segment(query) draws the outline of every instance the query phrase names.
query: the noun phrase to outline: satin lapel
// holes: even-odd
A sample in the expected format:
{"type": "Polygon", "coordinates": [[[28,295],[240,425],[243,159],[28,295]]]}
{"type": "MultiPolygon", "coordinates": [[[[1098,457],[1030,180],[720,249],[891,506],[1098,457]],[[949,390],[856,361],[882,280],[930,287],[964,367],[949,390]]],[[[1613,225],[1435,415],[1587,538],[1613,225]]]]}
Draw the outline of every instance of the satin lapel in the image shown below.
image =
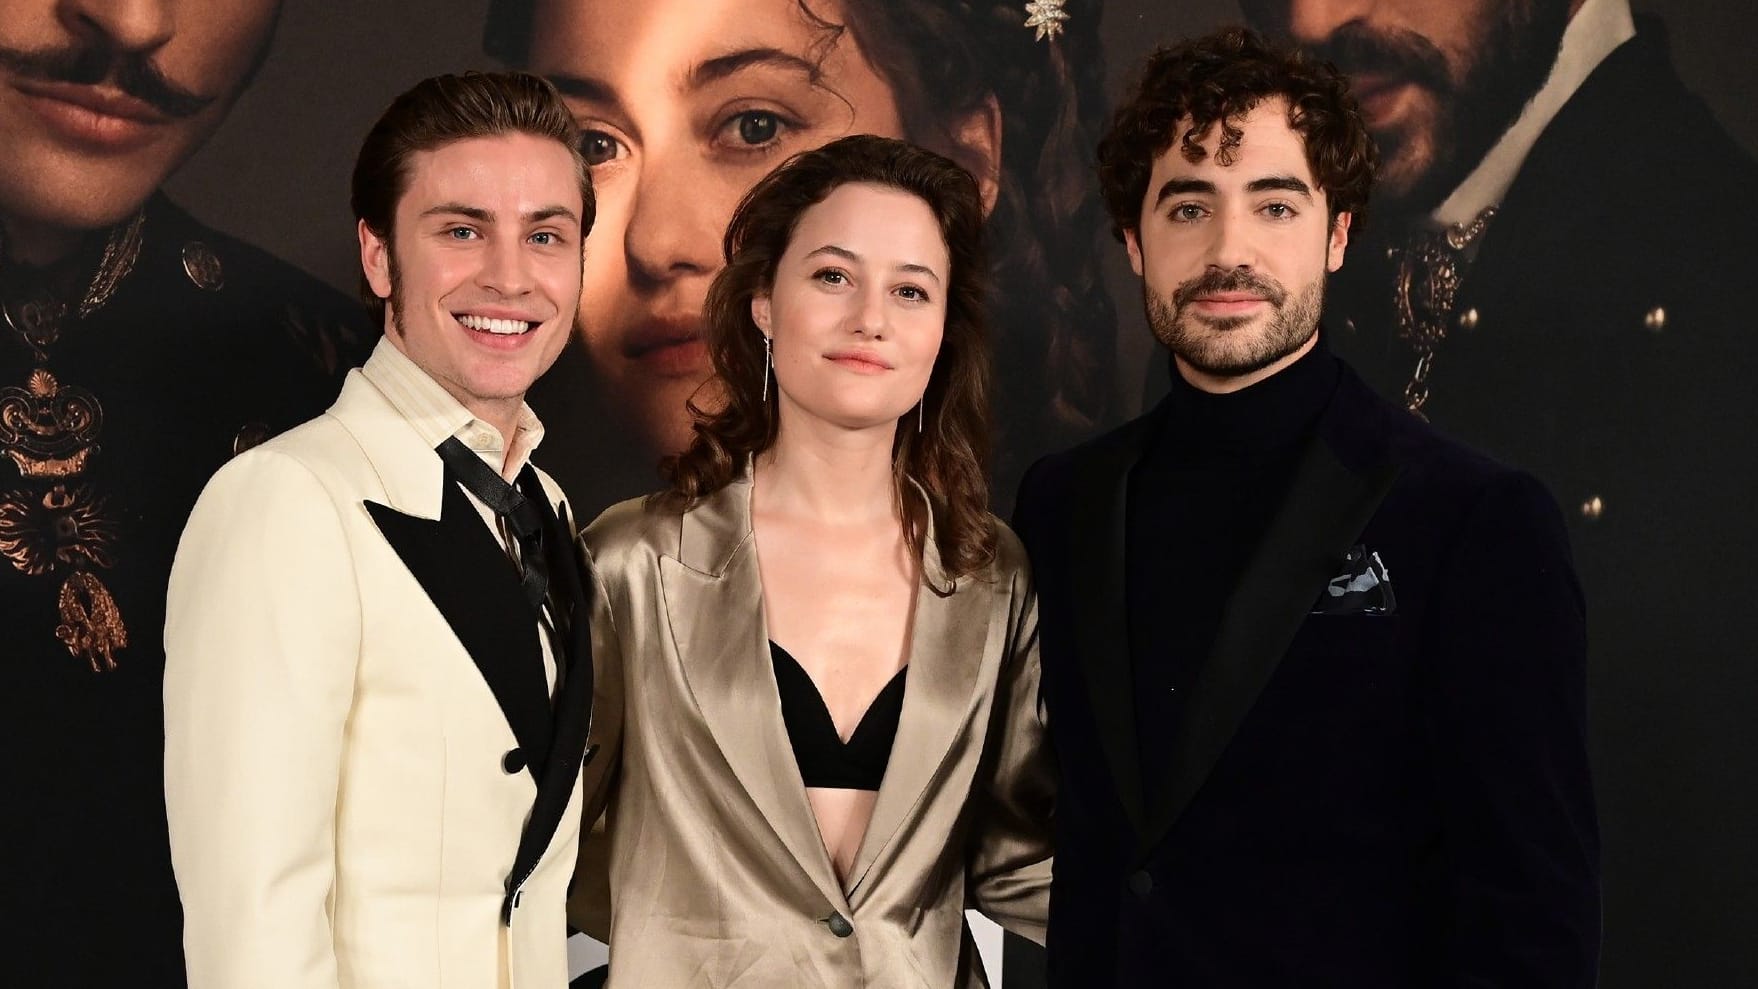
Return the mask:
{"type": "Polygon", "coordinates": [[[732,483],[684,514],[679,558],[661,557],[660,575],[668,622],[691,696],[733,774],[790,853],[832,904],[847,906],[807,799],[783,721],[764,619],[761,582],[749,518],[749,481],[732,483]]]}
{"type": "Polygon", "coordinates": [[[1226,606],[1209,656],[1193,687],[1171,758],[1164,763],[1166,801],[1153,809],[1141,851],[1151,848],[1185,809],[1240,726],[1326,584],[1377,509],[1399,471],[1392,464],[1357,473],[1342,465],[1323,438],[1315,435],[1303,451],[1285,499],[1263,535],[1226,606]]]}
{"type": "Polygon", "coordinates": [[[555,704],[553,737],[535,800],[515,857],[510,888],[516,890],[533,871],[547,849],[571,801],[583,760],[591,756],[586,750],[592,716],[594,676],[585,588],[585,570],[564,505],[558,517],[538,488],[535,497],[545,521],[545,556],[549,567],[551,608],[557,630],[558,674],[562,677],[555,704]]]}
{"type": "Polygon", "coordinates": [[[455,634],[487,683],[526,757],[533,780],[540,783],[551,740],[551,712],[535,622],[512,563],[457,484],[444,482],[439,522],[412,516],[370,501],[364,503],[373,520],[455,634]]]}
{"type": "Polygon", "coordinates": [[[997,585],[960,578],[950,594],[942,595],[932,588],[946,587],[931,529],[924,543],[924,579],[917,588],[904,697],[898,728],[876,801],[847,883],[852,900],[879,854],[890,842],[913,809],[920,803],[964,729],[986,656],[997,585]]]}
{"type": "Polygon", "coordinates": [[[1079,657],[1089,690],[1093,719],[1124,807],[1139,836],[1146,826],[1133,691],[1125,584],[1125,556],[1128,479],[1148,443],[1166,417],[1163,406],[1095,450],[1073,485],[1071,529],[1073,538],[1070,554],[1079,657]]]}

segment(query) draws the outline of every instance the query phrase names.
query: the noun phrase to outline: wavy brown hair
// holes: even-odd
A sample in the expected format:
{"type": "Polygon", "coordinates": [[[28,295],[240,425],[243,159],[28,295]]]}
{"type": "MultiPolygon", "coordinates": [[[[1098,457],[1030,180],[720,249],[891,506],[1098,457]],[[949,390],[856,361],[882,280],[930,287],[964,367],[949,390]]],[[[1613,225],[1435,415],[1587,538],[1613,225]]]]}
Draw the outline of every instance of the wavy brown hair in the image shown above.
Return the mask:
{"type": "Polygon", "coordinates": [[[708,289],[704,339],[720,388],[713,408],[691,401],[695,435],[689,448],[661,463],[661,472],[672,487],[660,497],[669,507],[683,508],[723,488],[739,476],[750,458],[771,448],[778,434],[778,401],[763,397],[769,370],[761,333],[751,315],[752,299],[771,291],[778,265],[804,213],[844,184],[868,183],[904,191],[922,200],[935,216],[950,259],[944,334],[922,401],[922,429],[898,428],[892,448],[894,494],[911,551],[920,554],[927,521],[918,500],[904,495],[910,479],[921,485],[933,510],[936,545],[944,571],[952,578],[977,572],[993,559],[997,537],[989,511],[987,394],[989,362],[983,311],[986,289],[983,204],[974,178],[950,159],[898,140],[858,134],[794,156],[754,186],[737,207],[722,242],[726,265],[708,289]]]}
{"type": "Polygon", "coordinates": [[[1119,240],[1125,230],[1137,229],[1154,162],[1178,140],[1180,154],[1191,163],[1199,162],[1208,154],[1201,144],[1217,124],[1222,130],[1215,157],[1223,167],[1233,162],[1243,134],[1234,122],[1267,100],[1281,98],[1289,105],[1289,126],[1302,136],[1306,158],[1316,183],[1325,193],[1331,219],[1344,212],[1352,214],[1352,231],[1360,231],[1378,162],[1377,153],[1346,79],[1334,66],[1316,60],[1290,45],[1272,44],[1250,29],[1234,27],[1152,52],[1126,102],[1118,107],[1098,148],[1100,185],[1119,240]],[[1189,122],[1181,139],[1178,132],[1186,118],[1189,122]]]}
{"type": "MultiPolygon", "coordinates": [[[[955,127],[993,98],[1002,121],[998,198],[988,219],[991,344],[998,376],[993,395],[998,490],[1008,499],[1025,467],[1040,454],[1082,440],[1115,419],[1115,310],[1103,282],[1098,241],[1105,215],[1092,179],[1093,148],[1105,115],[1105,65],[1098,31],[1103,0],[1067,0],[1065,26],[1056,39],[1038,41],[1019,0],[795,0],[801,13],[824,32],[820,58],[846,33],[855,39],[870,66],[891,86],[909,141],[961,158],[955,127]]],[[[490,0],[484,35],[484,51],[512,66],[526,65],[536,0],[490,0]]]]}

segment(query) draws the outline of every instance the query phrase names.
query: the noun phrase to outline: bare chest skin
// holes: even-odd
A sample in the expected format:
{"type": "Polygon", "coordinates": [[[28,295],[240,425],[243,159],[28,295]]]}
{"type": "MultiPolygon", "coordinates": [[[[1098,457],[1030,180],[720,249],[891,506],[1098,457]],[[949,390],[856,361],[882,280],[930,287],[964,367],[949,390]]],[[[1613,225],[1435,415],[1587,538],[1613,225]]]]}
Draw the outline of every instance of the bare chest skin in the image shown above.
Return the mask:
{"type": "MultiPolygon", "coordinates": [[[[910,623],[919,568],[910,555],[898,522],[876,527],[831,524],[773,513],[753,512],[753,526],[770,637],[796,659],[815,684],[844,742],[859,724],[875,697],[908,661],[910,623]]],[[[838,877],[847,880],[877,797],[876,792],[808,787],[806,793],[838,877]]]]}

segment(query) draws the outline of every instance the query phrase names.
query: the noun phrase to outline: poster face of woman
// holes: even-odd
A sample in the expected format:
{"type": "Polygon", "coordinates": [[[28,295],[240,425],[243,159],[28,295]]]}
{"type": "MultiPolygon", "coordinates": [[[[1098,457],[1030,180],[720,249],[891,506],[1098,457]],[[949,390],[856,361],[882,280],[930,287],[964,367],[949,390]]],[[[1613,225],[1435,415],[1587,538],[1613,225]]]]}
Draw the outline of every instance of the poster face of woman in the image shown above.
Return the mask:
{"type": "Polygon", "coordinates": [[[539,4],[533,26],[530,66],[560,86],[578,120],[599,203],[599,217],[588,241],[582,308],[577,326],[603,397],[655,451],[679,450],[690,438],[685,404],[711,374],[701,339],[701,313],[708,285],[721,265],[721,236],[737,202],[756,181],[788,156],[853,132],[901,137],[904,127],[890,87],[867,60],[855,37],[834,37],[795,0],[667,0],[638,4],[609,0],[555,0],[539,4]]]}
{"type": "Polygon", "coordinates": [[[1013,4],[907,0],[666,0],[637,5],[608,0],[505,0],[490,11],[489,38],[499,58],[547,76],[561,89],[584,132],[582,144],[599,197],[599,217],[586,245],[585,278],[575,347],[534,393],[533,403],[553,432],[539,458],[587,509],[650,490],[658,458],[683,449],[691,437],[689,401],[711,407],[716,400],[701,335],[703,299],[722,262],[723,231],[739,201],[757,180],[791,155],[857,132],[905,138],[953,158],[977,176],[990,214],[991,347],[996,365],[992,397],[998,435],[996,491],[1006,498],[1025,463],[1102,421],[1111,389],[1112,322],[1091,245],[1102,225],[1087,170],[1103,79],[1095,16],[1057,42],[1038,41],[1013,4]]]}

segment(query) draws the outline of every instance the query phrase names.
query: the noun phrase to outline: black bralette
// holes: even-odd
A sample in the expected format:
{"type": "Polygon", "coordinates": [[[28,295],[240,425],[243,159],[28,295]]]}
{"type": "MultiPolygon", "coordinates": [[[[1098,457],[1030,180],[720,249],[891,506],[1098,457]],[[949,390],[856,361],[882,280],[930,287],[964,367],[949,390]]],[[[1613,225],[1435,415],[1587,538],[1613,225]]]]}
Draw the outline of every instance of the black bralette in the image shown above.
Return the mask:
{"type": "Polygon", "coordinates": [[[783,719],[805,787],[878,791],[896,735],[903,702],[906,667],[900,670],[877,694],[846,744],[839,736],[832,717],[815,684],[796,660],[772,640],[770,645],[783,719]]]}

